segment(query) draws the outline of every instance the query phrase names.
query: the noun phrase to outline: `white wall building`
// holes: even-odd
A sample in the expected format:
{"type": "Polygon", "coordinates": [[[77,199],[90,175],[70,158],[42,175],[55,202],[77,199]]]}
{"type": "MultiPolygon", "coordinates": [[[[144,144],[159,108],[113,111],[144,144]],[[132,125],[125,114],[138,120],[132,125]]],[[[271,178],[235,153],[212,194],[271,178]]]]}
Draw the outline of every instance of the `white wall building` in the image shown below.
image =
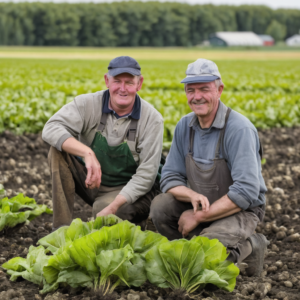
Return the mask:
{"type": "Polygon", "coordinates": [[[289,46],[300,46],[300,34],[297,34],[290,37],[291,38],[286,39],[286,44],[289,46]]]}
{"type": "Polygon", "coordinates": [[[263,42],[261,38],[256,34],[253,32],[216,32],[216,33],[212,35],[209,39],[211,45],[218,46],[263,46],[263,42]]]}

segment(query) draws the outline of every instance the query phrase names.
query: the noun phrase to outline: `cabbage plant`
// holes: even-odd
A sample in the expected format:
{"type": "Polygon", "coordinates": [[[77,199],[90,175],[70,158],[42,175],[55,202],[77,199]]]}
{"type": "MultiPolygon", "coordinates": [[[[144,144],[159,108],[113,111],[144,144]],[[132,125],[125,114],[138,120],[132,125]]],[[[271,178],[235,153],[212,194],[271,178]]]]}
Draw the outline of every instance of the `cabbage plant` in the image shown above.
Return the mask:
{"type": "MultiPolygon", "coordinates": [[[[70,272],[81,272],[80,274],[89,278],[89,285],[103,290],[103,292],[112,292],[118,285],[137,286],[141,286],[146,280],[145,264],[144,255],[154,246],[163,243],[168,243],[167,239],[159,234],[149,231],[142,232],[140,227],[133,224],[127,220],[110,227],[103,227],[99,230],[78,239],[61,248],[51,257],[43,269],[43,274],[47,283],[46,288],[41,292],[47,292],[57,288],[57,283],[61,282],[61,277],[70,272]]],[[[65,281],[70,285],[75,287],[74,278],[71,276],[65,281]]]]}
{"type": "Polygon", "coordinates": [[[231,262],[226,260],[228,255],[225,248],[217,239],[209,240],[208,238],[199,236],[189,241],[185,239],[174,240],[168,243],[159,244],[151,249],[146,255],[146,268],[147,276],[150,282],[160,287],[164,288],[181,289],[191,293],[200,288],[204,288],[208,282],[228,291],[232,291],[235,288],[236,278],[239,273],[239,269],[231,262]]]}
{"type": "Polygon", "coordinates": [[[52,210],[45,205],[38,205],[33,198],[26,197],[21,193],[16,196],[10,199],[6,197],[0,200],[0,232],[6,227],[14,227],[18,224],[23,223],[28,220],[28,222],[32,220],[43,213],[52,214],[52,210]]]}

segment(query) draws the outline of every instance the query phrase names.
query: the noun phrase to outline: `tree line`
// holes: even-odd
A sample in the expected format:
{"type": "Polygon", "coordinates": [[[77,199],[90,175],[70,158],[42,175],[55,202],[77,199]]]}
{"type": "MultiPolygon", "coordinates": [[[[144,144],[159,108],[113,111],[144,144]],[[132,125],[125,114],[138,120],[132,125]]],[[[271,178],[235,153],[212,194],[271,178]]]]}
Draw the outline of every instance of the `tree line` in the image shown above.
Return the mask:
{"type": "Polygon", "coordinates": [[[141,2],[127,2],[75,4],[61,3],[35,3],[0,3],[0,45],[68,46],[189,46],[196,45],[209,38],[209,35],[217,31],[252,31],[258,34],[272,33],[278,41],[299,32],[300,26],[300,10],[280,9],[276,10],[263,6],[251,6],[247,5],[235,6],[194,5],[179,3],[141,2]]]}

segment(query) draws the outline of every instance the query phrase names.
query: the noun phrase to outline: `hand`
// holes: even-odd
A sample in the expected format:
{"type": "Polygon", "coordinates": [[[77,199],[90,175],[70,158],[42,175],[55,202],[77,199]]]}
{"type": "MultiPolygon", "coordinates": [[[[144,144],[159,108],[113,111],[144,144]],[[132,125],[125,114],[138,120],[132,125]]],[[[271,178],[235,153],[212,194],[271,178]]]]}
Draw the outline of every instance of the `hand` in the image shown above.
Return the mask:
{"type": "Polygon", "coordinates": [[[101,172],[101,167],[99,162],[94,152],[92,151],[88,151],[88,152],[84,157],[85,164],[87,171],[87,176],[85,182],[86,187],[89,189],[99,188],[100,186],[102,173],[101,172]]]}
{"type": "Polygon", "coordinates": [[[196,193],[194,193],[191,198],[191,203],[193,206],[194,213],[196,213],[199,209],[201,203],[202,209],[202,211],[207,212],[209,210],[210,204],[207,198],[207,197],[204,196],[200,194],[196,193]]]}
{"type": "Polygon", "coordinates": [[[123,196],[119,194],[111,204],[110,204],[102,210],[97,214],[97,217],[102,216],[106,216],[110,214],[116,214],[117,210],[125,203],[127,202],[126,198],[123,196]]]}
{"type": "Polygon", "coordinates": [[[97,214],[97,217],[102,216],[106,216],[110,214],[115,214],[116,212],[117,211],[113,208],[115,207],[113,207],[109,205],[109,206],[106,207],[97,214]]]}
{"type": "Polygon", "coordinates": [[[199,225],[199,221],[197,219],[193,210],[187,210],[182,213],[178,222],[179,228],[178,226],[178,231],[182,233],[182,236],[185,237],[194,229],[199,225]]]}

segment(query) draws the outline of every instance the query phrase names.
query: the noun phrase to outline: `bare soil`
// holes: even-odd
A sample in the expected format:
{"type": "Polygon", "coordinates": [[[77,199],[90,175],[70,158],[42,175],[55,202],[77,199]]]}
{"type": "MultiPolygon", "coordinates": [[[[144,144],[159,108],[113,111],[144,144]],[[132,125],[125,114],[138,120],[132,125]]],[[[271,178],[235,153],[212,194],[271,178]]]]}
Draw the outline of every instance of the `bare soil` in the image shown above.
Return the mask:
{"type": "MultiPolygon", "coordinates": [[[[277,128],[269,130],[261,130],[259,134],[263,145],[266,162],[263,166],[263,174],[268,188],[267,197],[267,208],[264,222],[258,225],[257,231],[266,235],[270,243],[265,261],[262,277],[247,277],[241,272],[237,279],[236,289],[231,293],[225,292],[212,286],[207,286],[204,292],[192,295],[194,299],[234,299],[276,299],[293,300],[300,299],[300,208],[299,204],[300,163],[300,128],[277,128]]],[[[39,204],[46,204],[51,207],[52,203],[50,173],[47,162],[48,145],[43,142],[40,135],[30,134],[16,136],[7,131],[0,135],[0,181],[4,186],[10,198],[21,192],[36,199],[39,204]]],[[[109,299],[86,289],[73,289],[69,287],[61,287],[56,293],[43,296],[39,295],[39,287],[20,278],[15,282],[11,282],[5,271],[0,269],[0,299],[28,300],[35,299],[58,300],[62,299],[85,300],[103,299],[110,300],[116,299],[141,300],[190,299],[185,294],[179,291],[173,292],[167,289],[160,289],[148,283],[137,289],[119,289],[109,299]]],[[[0,264],[16,256],[26,257],[27,252],[30,245],[35,245],[40,238],[51,232],[52,224],[52,216],[44,214],[31,222],[28,226],[22,225],[0,232],[0,264]]],[[[79,217],[85,222],[91,216],[92,208],[78,197],[76,198],[74,218],[79,217]]],[[[154,225],[148,222],[148,229],[155,230],[154,225]]]]}

